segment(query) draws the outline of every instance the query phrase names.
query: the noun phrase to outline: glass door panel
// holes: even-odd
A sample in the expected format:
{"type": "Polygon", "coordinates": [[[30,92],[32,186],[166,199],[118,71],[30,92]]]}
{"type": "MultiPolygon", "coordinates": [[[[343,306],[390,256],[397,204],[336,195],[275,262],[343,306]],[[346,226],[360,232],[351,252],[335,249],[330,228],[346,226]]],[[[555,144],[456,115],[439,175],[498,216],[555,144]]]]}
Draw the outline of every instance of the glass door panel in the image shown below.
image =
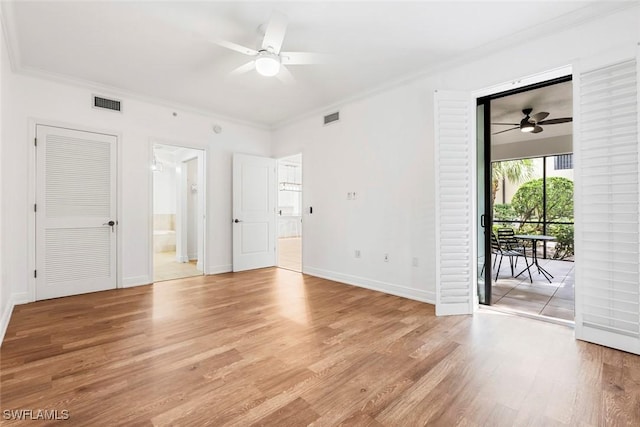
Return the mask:
{"type": "Polygon", "coordinates": [[[488,161],[489,151],[487,137],[484,130],[488,129],[485,117],[489,115],[488,100],[484,101],[480,101],[477,110],[477,216],[477,287],[479,303],[484,304],[490,304],[491,296],[491,254],[487,232],[491,223],[491,219],[488,213],[488,208],[490,204],[487,197],[490,191],[487,187],[489,182],[487,177],[490,172],[490,162],[488,161]]]}

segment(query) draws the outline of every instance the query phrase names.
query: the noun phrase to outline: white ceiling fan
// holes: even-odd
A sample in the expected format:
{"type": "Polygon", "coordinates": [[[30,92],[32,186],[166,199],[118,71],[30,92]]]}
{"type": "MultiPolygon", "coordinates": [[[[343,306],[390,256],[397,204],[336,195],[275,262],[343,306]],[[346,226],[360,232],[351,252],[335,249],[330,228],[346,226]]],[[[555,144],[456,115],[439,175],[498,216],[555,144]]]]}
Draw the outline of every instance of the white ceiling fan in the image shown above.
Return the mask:
{"type": "Polygon", "coordinates": [[[306,52],[282,52],[281,50],[285,35],[288,21],[287,17],[281,12],[274,10],[271,15],[270,21],[267,25],[261,46],[258,50],[250,48],[225,40],[213,40],[218,45],[243,54],[253,57],[251,61],[237,68],[231,72],[232,75],[245,73],[254,69],[261,75],[270,77],[275,76],[284,82],[291,82],[295,80],[285,65],[292,65],[315,64],[323,63],[326,59],[325,55],[306,52]]]}

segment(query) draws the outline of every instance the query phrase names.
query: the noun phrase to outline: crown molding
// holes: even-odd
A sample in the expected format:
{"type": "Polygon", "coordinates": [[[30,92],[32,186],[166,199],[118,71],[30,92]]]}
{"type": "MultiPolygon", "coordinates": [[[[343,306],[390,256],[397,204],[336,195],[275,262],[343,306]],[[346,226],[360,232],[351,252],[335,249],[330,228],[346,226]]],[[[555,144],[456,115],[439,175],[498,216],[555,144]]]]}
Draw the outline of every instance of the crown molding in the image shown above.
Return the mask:
{"type": "Polygon", "coordinates": [[[171,101],[167,99],[147,95],[114,86],[102,84],[62,74],[55,73],[35,68],[22,66],[17,72],[17,74],[38,79],[82,88],[107,96],[112,96],[124,100],[129,99],[147,103],[183,112],[205,116],[213,121],[221,121],[233,124],[249,127],[260,130],[271,130],[271,127],[267,124],[249,121],[238,118],[217,113],[217,112],[171,101]]]}
{"type": "Polygon", "coordinates": [[[13,2],[0,1],[0,22],[2,26],[2,29],[11,69],[16,74],[20,68],[21,60],[19,49],[17,49],[17,33],[13,24],[15,21],[14,17],[13,2]]]}
{"type": "Polygon", "coordinates": [[[6,45],[12,71],[17,74],[39,79],[82,88],[105,95],[109,95],[123,99],[130,99],[180,111],[208,117],[214,121],[221,121],[233,124],[249,127],[260,130],[272,130],[269,124],[250,121],[243,119],[218,113],[214,111],[179,103],[160,97],[151,96],[114,86],[99,83],[67,75],[46,71],[32,67],[24,66],[19,53],[17,32],[15,31],[12,2],[0,1],[0,17],[6,45]]]}
{"type": "MultiPolygon", "coordinates": [[[[441,72],[475,61],[504,49],[514,47],[541,35],[545,36],[559,33],[563,31],[623,10],[639,7],[639,2],[635,0],[625,0],[618,2],[594,2],[573,12],[559,16],[544,23],[533,26],[469,50],[442,62],[435,66],[426,68],[414,73],[407,74],[390,82],[342,99],[338,101],[319,108],[315,108],[278,122],[271,125],[271,129],[275,130],[311,117],[315,115],[323,115],[337,110],[344,106],[402,86],[410,84],[422,79],[432,77],[441,72]]],[[[533,74],[543,72],[546,70],[535,70],[533,74]]]]}
{"type": "Polygon", "coordinates": [[[433,76],[440,72],[472,62],[503,49],[511,48],[541,35],[550,35],[623,10],[638,7],[638,0],[625,0],[615,2],[601,1],[592,3],[577,10],[490,42],[455,56],[436,65],[403,76],[392,81],[341,99],[341,100],[271,123],[254,122],[237,117],[224,115],[214,111],[174,102],[165,98],[147,95],[134,91],[30,67],[23,66],[18,44],[18,37],[14,26],[12,1],[0,1],[0,16],[11,66],[14,73],[107,93],[116,96],[140,101],[160,106],[209,117],[213,120],[218,120],[262,130],[275,130],[315,115],[321,115],[339,109],[345,105],[433,76]]]}

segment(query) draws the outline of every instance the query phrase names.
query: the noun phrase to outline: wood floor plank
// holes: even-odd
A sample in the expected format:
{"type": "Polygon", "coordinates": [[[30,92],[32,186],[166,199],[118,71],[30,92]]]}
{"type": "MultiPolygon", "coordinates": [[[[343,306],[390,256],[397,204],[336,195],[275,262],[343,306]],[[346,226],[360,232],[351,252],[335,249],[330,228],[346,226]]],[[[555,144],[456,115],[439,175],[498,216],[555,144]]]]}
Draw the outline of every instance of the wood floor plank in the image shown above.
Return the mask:
{"type": "MultiPolygon", "coordinates": [[[[640,425],[640,357],[575,340],[567,327],[482,311],[473,316],[435,317],[434,306],[272,267],[247,272],[205,276],[32,303],[15,307],[0,353],[0,410],[68,410],[74,426],[200,425],[335,426],[410,426],[414,425],[501,426],[613,426],[640,425]]],[[[2,420],[7,425],[21,424],[15,420],[2,420]]]]}

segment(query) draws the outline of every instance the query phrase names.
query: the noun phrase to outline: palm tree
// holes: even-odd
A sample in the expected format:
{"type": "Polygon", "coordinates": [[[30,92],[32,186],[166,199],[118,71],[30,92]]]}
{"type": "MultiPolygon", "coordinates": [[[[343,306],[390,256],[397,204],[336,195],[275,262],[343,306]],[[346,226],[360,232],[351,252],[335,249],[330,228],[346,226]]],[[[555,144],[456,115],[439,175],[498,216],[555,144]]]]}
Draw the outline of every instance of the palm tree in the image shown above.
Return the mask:
{"type": "Polygon", "coordinates": [[[497,191],[500,183],[502,182],[504,187],[504,182],[508,181],[514,184],[518,184],[533,177],[534,167],[532,159],[521,159],[517,160],[492,162],[492,200],[495,202],[497,191]]]}

